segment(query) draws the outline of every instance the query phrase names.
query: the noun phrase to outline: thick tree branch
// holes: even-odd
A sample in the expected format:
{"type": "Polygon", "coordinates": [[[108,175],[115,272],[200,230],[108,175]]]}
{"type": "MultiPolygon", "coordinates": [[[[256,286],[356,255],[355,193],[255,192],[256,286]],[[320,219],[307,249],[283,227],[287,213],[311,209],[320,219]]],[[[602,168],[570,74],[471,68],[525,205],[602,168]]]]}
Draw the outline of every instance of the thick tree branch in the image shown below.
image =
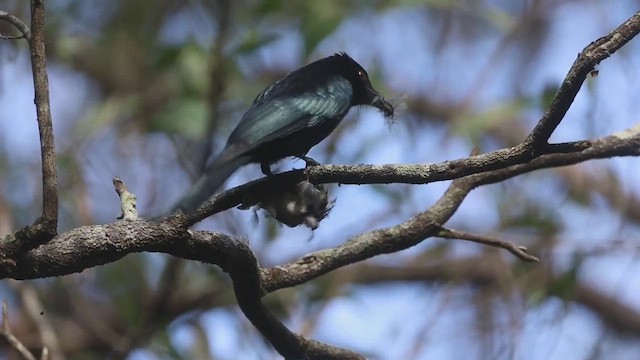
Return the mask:
{"type": "MultiPolygon", "coordinates": [[[[437,233],[440,223],[445,223],[472,189],[478,186],[503,180],[527,172],[542,168],[565,165],[596,158],[640,155],[640,127],[629,131],[594,141],[592,147],[579,153],[544,155],[529,163],[470,176],[456,180],[442,198],[429,210],[397,226],[366,233],[349,240],[342,246],[313,253],[293,263],[271,269],[259,270],[250,249],[241,241],[220,233],[188,231],[178,226],[169,218],[159,223],[152,223],[144,221],[121,221],[111,224],[81,227],[57,236],[49,242],[27,252],[15,259],[15,267],[4,269],[0,276],[21,279],[65,275],[102,264],[113,262],[130,253],[143,251],[162,252],[187,259],[201,261],[219,266],[231,275],[239,305],[253,324],[284,354],[295,354],[304,348],[306,355],[314,353],[325,354],[346,351],[299,337],[288,330],[265,308],[260,299],[263,294],[282,288],[303,283],[339,267],[385,253],[393,252],[412,246],[437,233]]],[[[353,354],[335,358],[353,358],[358,355],[353,354]]]]}
{"type": "Polygon", "coordinates": [[[262,290],[257,262],[250,249],[242,240],[232,238],[222,233],[187,231],[181,229],[170,222],[152,223],[145,221],[123,221],[111,224],[81,227],[57,236],[49,242],[23,255],[17,262],[17,266],[13,274],[2,274],[18,279],[23,279],[62,275],[80,271],[84,269],[115,261],[132,252],[162,252],[183,258],[217,265],[231,276],[239,306],[254,325],[274,346],[283,355],[302,358],[301,354],[321,354],[308,359],[331,359],[330,354],[344,354],[339,359],[360,358],[355,353],[306,339],[289,331],[282,323],[271,314],[261,301],[262,290]]]}
{"type": "Polygon", "coordinates": [[[324,344],[313,340],[307,339],[300,335],[295,334],[285,327],[266,307],[261,300],[263,294],[260,273],[260,268],[250,248],[243,242],[239,242],[239,256],[233,259],[232,271],[230,273],[239,307],[251,322],[285,359],[306,359],[310,360],[337,359],[364,359],[364,357],[352,351],[324,344]]]}
{"type": "MultiPolygon", "coordinates": [[[[304,349],[306,354],[316,353],[325,354],[346,351],[299,337],[288,330],[265,308],[259,298],[264,294],[282,288],[301,284],[337,268],[381,254],[394,252],[414,245],[436,234],[440,228],[437,224],[444,223],[453,215],[467,194],[477,186],[497,182],[538,169],[571,164],[591,159],[640,155],[640,126],[624,132],[593,141],[593,146],[581,152],[544,155],[528,163],[457,179],[438,202],[430,209],[399,225],[366,233],[351,239],[339,247],[315,252],[293,263],[269,269],[261,270],[247,245],[224,234],[212,232],[188,231],[176,225],[175,218],[168,218],[158,223],[143,221],[121,221],[111,224],[81,227],[57,236],[49,242],[27,252],[15,259],[15,266],[1,269],[0,278],[10,277],[18,279],[39,278],[69,274],[102,264],[113,262],[130,253],[146,251],[166,253],[183,258],[217,265],[231,275],[239,305],[258,329],[283,353],[294,354],[304,349]]],[[[358,355],[353,354],[335,358],[352,358],[358,355]]]]}
{"type": "MultiPolygon", "coordinates": [[[[566,168],[556,168],[553,175],[560,180],[569,192],[569,196],[579,202],[591,199],[594,194],[600,195],[612,209],[616,210],[624,219],[630,222],[640,224],[640,197],[632,192],[625,191],[615,178],[609,177],[605,171],[592,171],[582,167],[568,167],[566,168]]],[[[502,144],[513,144],[518,142],[526,136],[521,125],[516,125],[523,122],[523,119],[518,119],[508,126],[504,126],[504,122],[498,122],[486,128],[486,135],[502,144]]],[[[445,114],[433,114],[430,110],[421,108],[420,99],[414,98],[410,100],[412,117],[428,119],[427,121],[434,122],[441,126],[447,126],[448,119],[459,117],[460,105],[448,104],[438,105],[442,108],[449,107],[449,111],[445,114]]],[[[607,165],[602,164],[601,169],[606,171],[607,165]]]]}
{"type": "Polygon", "coordinates": [[[479,186],[499,182],[535,170],[578,163],[590,159],[607,158],[617,156],[640,156],[640,126],[626,132],[595,140],[592,147],[578,153],[565,153],[544,155],[528,163],[513,166],[503,169],[473,175],[455,180],[443,196],[431,208],[399,225],[362,234],[350,239],[339,247],[317,251],[289,264],[263,270],[263,285],[267,293],[282,288],[301,284],[337,268],[379,255],[406,249],[438,233],[439,225],[446,223],[456,210],[470,191],[479,186]]]}
{"type": "Polygon", "coordinates": [[[522,143],[514,147],[468,158],[427,165],[423,169],[369,165],[365,167],[371,175],[364,179],[361,172],[350,173],[348,169],[355,169],[349,166],[329,165],[318,167],[312,167],[304,171],[293,171],[252,182],[217,195],[204,205],[194,214],[188,217],[180,217],[182,226],[190,226],[201,220],[218,212],[239,204],[239,198],[247,196],[249,191],[257,191],[261,192],[270,185],[285,182],[296,183],[306,179],[314,183],[322,183],[339,182],[345,184],[362,184],[402,182],[415,184],[454,179],[464,176],[523,163],[543,154],[577,152],[589,147],[589,142],[581,142],[554,144],[547,144],[548,139],[565,115],[586,78],[596,65],[608,57],[637,35],[640,30],[640,12],[636,14],[606,36],[599,39],[589,45],[579,54],[547,110],[534,129],[522,143]],[[424,181],[427,176],[431,181],[424,181]],[[330,168],[337,172],[329,172],[330,168]],[[404,178],[398,182],[398,177],[404,178]]]}
{"type": "Polygon", "coordinates": [[[303,170],[294,170],[262,178],[231,189],[214,196],[192,215],[175,214],[176,221],[180,226],[188,227],[214,214],[242,204],[246,198],[251,198],[253,194],[261,194],[276,186],[291,185],[307,180],[315,184],[331,183],[350,184],[388,184],[395,183],[418,184],[426,184],[439,181],[451,180],[478,173],[504,168],[515,164],[524,163],[532,159],[530,155],[534,152],[540,154],[551,149],[558,149],[560,153],[567,153],[569,148],[574,151],[581,151],[591,146],[590,141],[579,141],[556,148],[552,147],[533,151],[531,147],[521,144],[514,147],[503,149],[488,153],[434,164],[378,165],[323,165],[310,167],[303,170]]]}
{"type": "Polygon", "coordinates": [[[640,12],[638,12],[609,34],[593,42],[582,51],[571,67],[561,86],[557,92],[542,118],[524,142],[528,144],[533,144],[537,147],[544,146],[556,128],[560,123],[573,102],[584,81],[591,71],[602,61],[609,57],[637,35],[640,31],[640,12]]]}

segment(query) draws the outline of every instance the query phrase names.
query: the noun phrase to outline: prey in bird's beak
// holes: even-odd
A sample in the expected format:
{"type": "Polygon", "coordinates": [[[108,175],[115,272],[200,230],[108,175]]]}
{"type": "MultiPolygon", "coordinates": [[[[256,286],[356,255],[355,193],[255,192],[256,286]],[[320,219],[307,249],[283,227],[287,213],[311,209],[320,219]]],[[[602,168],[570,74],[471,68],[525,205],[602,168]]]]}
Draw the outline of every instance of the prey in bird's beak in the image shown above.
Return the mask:
{"type": "Polygon", "coordinates": [[[365,73],[363,77],[364,87],[363,92],[364,98],[362,103],[378,108],[383,114],[387,119],[392,119],[395,113],[395,108],[393,104],[378,93],[378,92],[373,86],[365,73]]]}
{"type": "Polygon", "coordinates": [[[376,93],[370,105],[375,107],[379,109],[384,115],[387,119],[393,118],[394,114],[394,106],[387,100],[383,97],[376,93]]]}
{"type": "Polygon", "coordinates": [[[373,86],[365,69],[345,54],[342,53],[342,58],[348,59],[349,68],[343,76],[350,81],[353,88],[352,106],[357,105],[367,105],[376,107],[383,113],[386,119],[392,119],[395,113],[395,109],[394,105],[378,93],[373,86]]]}

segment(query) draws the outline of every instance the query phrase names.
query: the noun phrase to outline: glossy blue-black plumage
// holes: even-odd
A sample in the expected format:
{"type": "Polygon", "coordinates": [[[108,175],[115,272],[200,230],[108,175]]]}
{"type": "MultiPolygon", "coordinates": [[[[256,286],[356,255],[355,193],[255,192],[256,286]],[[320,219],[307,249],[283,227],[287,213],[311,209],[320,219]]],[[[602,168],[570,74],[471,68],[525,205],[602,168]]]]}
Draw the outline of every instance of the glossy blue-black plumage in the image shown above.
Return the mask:
{"type": "Polygon", "coordinates": [[[179,206],[189,212],[194,210],[220,187],[229,176],[241,166],[251,162],[256,162],[262,165],[263,172],[268,173],[269,165],[287,156],[305,157],[309,150],[329,135],[336,127],[352,106],[359,105],[371,105],[377,107],[388,116],[393,116],[393,106],[378,94],[371,84],[365,70],[345,53],[341,53],[316,61],[289,74],[260,93],[231,134],[224,149],[211,164],[189,193],[180,202],[179,206]]]}

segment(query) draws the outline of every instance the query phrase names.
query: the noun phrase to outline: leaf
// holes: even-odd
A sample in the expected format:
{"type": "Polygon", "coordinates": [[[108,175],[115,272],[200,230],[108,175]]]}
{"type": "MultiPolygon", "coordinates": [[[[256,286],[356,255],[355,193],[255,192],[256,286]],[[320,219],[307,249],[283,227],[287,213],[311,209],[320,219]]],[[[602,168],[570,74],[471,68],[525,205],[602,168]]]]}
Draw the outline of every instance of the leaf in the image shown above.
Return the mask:
{"type": "Polygon", "coordinates": [[[165,107],[164,111],[159,112],[159,115],[155,118],[150,130],[174,134],[178,134],[195,139],[200,139],[206,134],[208,110],[206,102],[201,99],[187,97],[176,99],[165,107]]]}
{"type": "Polygon", "coordinates": [[[261,32],[256,29],[252,29],[248,32],[247,32],[239,44],[235,47],[234,53],[240,55],[249,53],[254,51],[278,39],[280,37],[274,33],[267,33],[261,32]]]}
{"type": "Polygon", "coordinates": [[[302,19],[302,24],[301,29],[305,44],[305,58],[315,49],[317,45],[329,35],[333,33],[340,24],[345,16],[345,7],[342,2],[328,1],[310,2],[302,19]]]}
{"type": "Polygon", "coordinates": [[[74,138],[89,138],[96,132],[104,128],[111,126],[119,120],[130,118],[139,105],[138,97],[134,95],[126,95],[122,96],[111,96],[106,98],[100,103],[88,111],[87,115],[80,121],[77,124],[74,129],[74,138]]]}
{"type": "Polygon", "coordinates": [[[194,43],[190,43],[183,47],[177,60],[177,64],[181,79],[183,83],[184,89],[188,95],[201,97],[205,97],[209,86],[209,77],[207,73],[208,64],[207,55],[202,47],[194,43]]]}
{"type": "Polygon", "coordinates": [[[475,141],[481,137],[491,128],[500,124],[507,126],[509,122],[517,119],[527,104],[523,101],[514,101],[514,102],[503,104],[490,108],[484,112],[464,115],[454,121],[454,132],[469,138],[475,141]]]}

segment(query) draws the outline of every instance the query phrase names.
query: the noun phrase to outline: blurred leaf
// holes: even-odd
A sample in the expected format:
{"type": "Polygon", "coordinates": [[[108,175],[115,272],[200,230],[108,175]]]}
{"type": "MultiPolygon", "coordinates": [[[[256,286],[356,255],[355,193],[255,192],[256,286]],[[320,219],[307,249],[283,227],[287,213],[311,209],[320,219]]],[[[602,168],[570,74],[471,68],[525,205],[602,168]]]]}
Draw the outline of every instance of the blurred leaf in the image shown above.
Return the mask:
{"type": "Polygon", "coordinates": [[[157,69],[163,69],[175,66],[182,51],[183,47],[181,46],[167,46],[156,49],[156,59],[154,65],[157,69]]]}
{"type": "Polygon", "coordinates": [[[584,261],[584,254],[577,252],[573,255],[571,267],[563,273],[555,278],[547,287],[547,294],[550,296],[555,296],[566,301],[571,300],[574,296],[576,288],[578,284],[579,271],[584,261]]]}
{"type": "Polygon", "coordinates": [[[311,53],[321,41],[325,39],[328,35],[332,34],[342,21],[344,16],[344,5],[342,2],[330,1],[315,1],[309,3],[305,13],[301,20],[302,21],[301,28],[305,46],[305,57],[311,53]]]}
{"type": "Polygon", "coordinates": [[[68,61],[72,60],[75,55],[87,48],[87,44],[85,40],[80,37],[69,36],[65,36],[60,38],[57,42],[55,48],[56,54],[60,59],[64,61],[68,61]]]}
{"type": "Polygon", "coordinates": [[[541,107],[544,111],[545,110],[549,107],[558,89],[558,85],[556,84],[547,84],[544,89],[541,95],[540,96],[541,107]]]}
{"type": "MultiPolygon", "coordinates": [[[[168,331],[162,331],[154,339],[153,347],[160,347],[171,359],[176,360],[180,360],[187,359],[185,356],[183,356],[179,349],[175,347],[171,337],[172,334],[168,331]]],[[[189,357],[188,359],[197,359],[198,358],[189,357]]],[[[155,352],[158,353],[158,351],[155,352]]]]}
{"type": "Polygon", "coordinates": [[[368,186],[373,193],[378,194],[385,198],[388,201],[396,205],[404,203],[407,201],[406,187],[400,186],[390,186],[382,184],[376,184],[368,186]]]}
{"type": "Polygon", "coordinates": [[[191,324],[195,334],[194,338],[194,342],[190,352],[189,353],[189,359],[211,359],[211,349],[209,345],[209,339],[207,331],[202,325],[201,323],[195,322],[191,324]]]}
{"type": "Polygon", "coordinates": [[[540,288],[536,288],[529,292],[528,295],[527,301],[530,307],[531,306],[538,306],[542,304],[543,304],[547,297],[546,295],[547,295],[546,289],[545,289],[541,287],[540,288]]]}
{"type": "Polygon", "coordinates": [[[187,95],[205,97],[209,85],[208,66],[207,54],[202,47],[194,43],[190,43],[185,45],[179,55],[177,64],[180,75],[180,78],[183,82],[183,87],[187,95]]]}
{"type": "Polygon", "coordinates": [[[74,129],[75,133],[74,136],[79,139],[90,138],[96,132],[116,123],[121,119],[125,119],[130,118],[139,105],[138,97],[133,94],[128,96],[111,96],[106,98],[88,111],[84,118],[78,122],[74,129]]]}
{"type": "Polygon", "coordinates": [[[263,0],[265,1],[261,1],[257,8],[258,13],[261,15],[265,15],[278,12],[282,10],[284,4],[284,0],[263,0]]]}
{"type": "Polygon", "coordinates": [[[536,235],[545,238],[553,237],[560,232],[562,226],[561,221],[554,213],[531,202],[523,203],[521,207],[515,208],[512,203],[509,208],[502,211],[504,217],[502,221],[502,226],[506,228],[526,228],[534,231],[536,235]]]}
{"type": "MultiPolygon", "coordinates": [[[[593,198],[594,192],[593,184],[590,184],[591,180],[583,176],[584,179],[582,179],[584,183],[580,184],[576,186],[570,182],[566,185],[567,196],[577,204],[585,207],[593,204],[594,196],[593,198]]],[[[581,176],[580,172],[579,170],[574,176],[581,176]]],[[[574,169],[568,169],[564,171],[568,172],[574,169]]]]}
{"type": "Polygon", "coordinates": [[[483,112],[472,113],[472,114],[467,113],[458,118],[453,122],[454,126],[454,132],[470,139],[476,141],[485,135],[490,128],[497,126],[509,126],[509,122],[513,121],[519,117],[526,105],[525,101],[520,100],[508,103],[500,104],[483,112]]]}
{"type": "Polygon", "coordinates": [[[506,11],[501,11],[497,8],[488,7],[482,14],[493,24],[498,28],[505,33],[510,32],[517,24],[516,22],[517,20],[512,14],[506,11]]]}
{"type": "Polygon", "coordinates": [[[102,286],[103,290],[110,296],[109,301],[115,306],[123,321],[127,325],[135,328],[139,324],[140,318],[140,314],[144,313],[143,308],[148,291],[148,284],[145,274],[146,258],[146,254],[131,254],[120,260],[119,262],[101,267],[97,272],[99,282],[102,286]]]}
{"type": "Polygon", "coordinates": [[[194,139],[200,139],[206,135],[207,127],[208,108],[206,103],[203,99],[185,98],[179,98],[168,104],[158,115],[155,119],[150,130],[174,134],[179,134],[194,139]]]}
{"type": "Polygon", "coordinates": [[[278,39],[280,37],[276,34],[272,33],[265,33],[254,28],[250,30],[246,33],[241,41],[237,46],[234,51],[234,53],[242,55],[256,50],[278,39]]]}

